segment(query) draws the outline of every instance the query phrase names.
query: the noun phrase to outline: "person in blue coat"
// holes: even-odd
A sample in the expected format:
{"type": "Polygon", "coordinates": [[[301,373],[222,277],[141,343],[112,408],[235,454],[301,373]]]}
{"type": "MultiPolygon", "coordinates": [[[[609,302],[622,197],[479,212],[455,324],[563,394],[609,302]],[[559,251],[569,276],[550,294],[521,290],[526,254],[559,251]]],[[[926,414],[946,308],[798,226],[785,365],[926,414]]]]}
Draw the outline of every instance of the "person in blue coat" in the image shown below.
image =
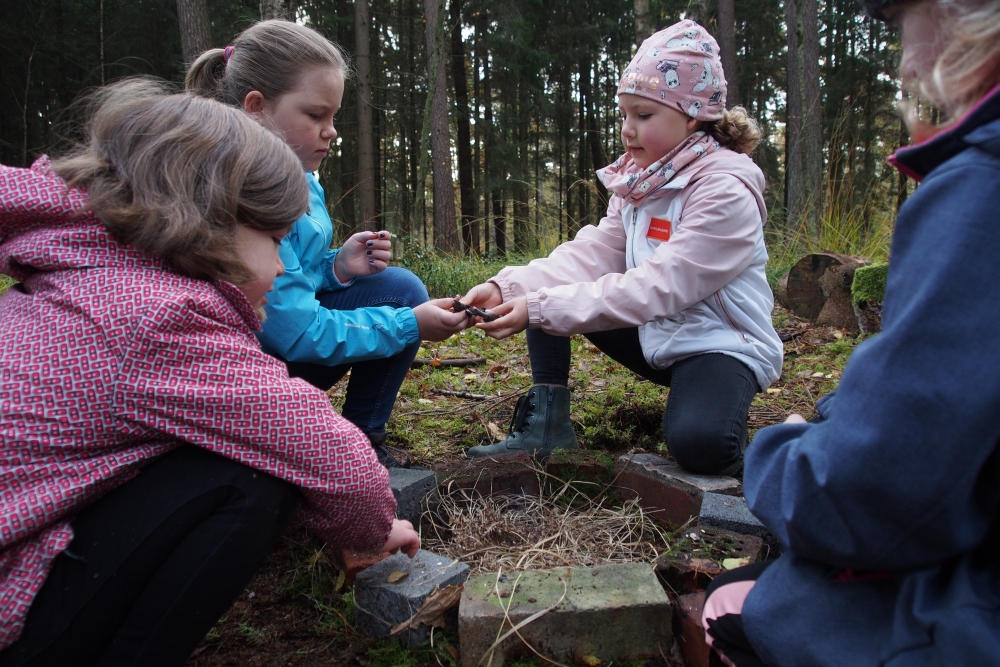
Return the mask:
{"type": "Polygon", "coordinates": [[[930,127],[909,110],[907,120],[915,143],[896,152],[891,162],[921,184],[899,212],[893,238],[882,333],[859,345],[845,368],[838,390],[817,403],[818,416],[809,422],[794,414],[783,424],[760,430],[746,455],[744,486],[749,507],[783,545],[781,558],[725,573],[710,585],[703,618],[707,639],[729,664],[744,667],[1000,665],[1000,334],[1000,217],[996,211],[1000,185],[1000,4],[994,0],[863,1],[870,16],[898,24],[902,38],[901,77],[942,112],[943,126],[930,127]]]}
{"type": "Polygon", "coordinates": [[[360,232],[351,236],[340,248],[332,249],[333,229],[322,188],[314,174],[339,135],[334,124],[350,72],[341,49],[312,28],[290,21],[272,20],[258,22],[243,31],[229,47],[204,51],[187,70],[185,88],[236,106],[285,140],[302,163],[310,193],[309,211],[292,224],[283,239],[276,235],[284,268],[264,306],[264,326],[258,337],[264,350],[286,362],[291,376],[299,377],[325,391],[351,371],[342,415],[366,433],[382,463],[388,467],[410,464],[406,454],[384,446],[385,428],[403,380],[423,340],[442,340],[466,328],[469,322],[464,314],[451,312],[452,299],[430,300],[420,279],[405,269],[389,266],[391,239],[388,231],[360,232]],[[392,452],[404,455],[401,462],[392,452]]]}

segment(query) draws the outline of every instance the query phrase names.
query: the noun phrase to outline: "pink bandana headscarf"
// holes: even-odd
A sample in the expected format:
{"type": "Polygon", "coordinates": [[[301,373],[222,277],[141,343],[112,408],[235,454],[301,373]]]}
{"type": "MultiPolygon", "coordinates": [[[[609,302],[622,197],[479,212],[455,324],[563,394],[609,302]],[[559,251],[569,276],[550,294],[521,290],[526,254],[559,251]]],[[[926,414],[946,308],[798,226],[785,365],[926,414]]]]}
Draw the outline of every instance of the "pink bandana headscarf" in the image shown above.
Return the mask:
{"type": "MultiPolygon", "coordinates": [[[[685,20],[656,33],[644,41],[623,74],[617,93],[638,95],[676,108],[690,117],[709,122],[721,119],[726,100],[726,83],[720,60],[717,41],[703,28],[692,20],[685,20]]],[[[716,150],[720,145],[712,136],[703,131],[697,131],[662,158],[645,169],[638,168],[627,152],[610,165],[597,171],[598,177],[609,190],[633,203],[638,203],[665,184],[691,162],[716,150]]]]}

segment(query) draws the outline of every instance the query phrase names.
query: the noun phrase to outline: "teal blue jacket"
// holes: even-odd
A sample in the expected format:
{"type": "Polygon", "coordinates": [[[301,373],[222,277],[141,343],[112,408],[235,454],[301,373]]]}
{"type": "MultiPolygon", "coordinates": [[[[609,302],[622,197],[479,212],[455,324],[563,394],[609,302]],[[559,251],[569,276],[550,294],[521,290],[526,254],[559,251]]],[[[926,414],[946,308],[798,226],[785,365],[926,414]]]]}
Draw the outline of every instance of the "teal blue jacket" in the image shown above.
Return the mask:
{"type": "Polygon", "coordinates": [[[280,256],[285,266],[285,273],[276,279],[265,308],[266,318],[258,338],[265,351],[289,361],[304,362],[333,366],[396,355],[409,345],[420,340],[416,319],[411,308],[371,307],[348,311],[332,310],[322,307],[318,300],[318,294],[349,288],[352,283],[342,284],[334,275],[332,267],[338,249],[330,249],[333,239],[333,225],[326,208],[323,189],[312,174],[306,173],[310,190],[310,208],[294,225],[281,244],[280,256]]]}

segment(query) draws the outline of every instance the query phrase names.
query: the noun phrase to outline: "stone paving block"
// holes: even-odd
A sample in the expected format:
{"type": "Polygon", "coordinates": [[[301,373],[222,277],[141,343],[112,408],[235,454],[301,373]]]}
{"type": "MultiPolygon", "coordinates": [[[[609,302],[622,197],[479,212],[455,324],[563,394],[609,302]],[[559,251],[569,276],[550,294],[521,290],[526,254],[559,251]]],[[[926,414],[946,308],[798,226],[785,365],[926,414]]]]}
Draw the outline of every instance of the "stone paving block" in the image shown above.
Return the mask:
{"type": "Polygon", "coordinates": [[[768,531],[749,510],[745,499],[741,496],[722,495],[715,493],[706,493],[701,508],[698,521],[698,525],[718,527],[740,533],[761,537],[766,542],[773,539],[768,531]]]}
{"type": "Polygon", "coordinates": [[[688,667],[724,667],[720,657],[707,645],[701,620],[705,599],[705,592],[679,596],[674,602],[674,628],[681,653],[688,667]]]}
{"type": "Polygon", "coordinates": [[[466,460],[442,465],[436,470],[439,488],[443,494],[459,489],[471,491],[483,496],[504,494],[540,496],[540,485],[533,458],[525,452],[519,452],[466,460]]]}
{"type": "Polygon", "coordinates": [[[397,518],[408,520],[415,526],[420,526],[420,517],[429,507],[433,509],[439,502],[436,477],[434,471],[423,469],[389,468],[390,487],[397,502],[397,518]]]}
{"type": "Polygon", "coordinates": [[[638,498],[644,509],[650,513],[653,519],[665,525],[681,525],[694,516],[698,516],[703,496],[708,493],[736,495],[741,493],[741,484],[732,477],[697,475],[686,471],[674,462],[652,454],[641,453],[621,456],[618,463],[619,472],[615,485],[623,496],[630,498],[638,498]]]}
{"type": "Polygon", "coordinates": [[[535,655],[525,642],[546,657],[564,664],[591,664],[596,659],[604,663],[653,657],[669,653],[673,641],[670,603],[651,566],[641,563],[621,563],[590,568],[561,568],[508,573],[498,582],[495,572],[481,575],[466,581],[459,610],[459,636],[462,667],[475,667],[497,639],[502,623],[504,633],[516,624],[557,603],[566,589],[566,597],[560,605],[519,629],[523,641],[516,635],[507,638],[495,649],[491,665],[497,667],[514,658],[535,655]],[[505,622],[501,603],[508,608],[509,622],[505,622]]]}
{"type": "MultiPolygon", "coordinates": [[[[413,560],[402,553],[397,553],[358,574],[354,590],[355,598],[355,629],[370,636],[387,637],[393,627],[411,618],[436,587],[442,588],[463,583],[469,577],[469,567],[464,563],[421,549],[413,560]],[[408,574],[403,578],[389,582],[395,572],[408,574]]],[[[413,647],[429,641],[429,627],[422,626],[417,629],[407,630],[395,636],[413,647]]]]}

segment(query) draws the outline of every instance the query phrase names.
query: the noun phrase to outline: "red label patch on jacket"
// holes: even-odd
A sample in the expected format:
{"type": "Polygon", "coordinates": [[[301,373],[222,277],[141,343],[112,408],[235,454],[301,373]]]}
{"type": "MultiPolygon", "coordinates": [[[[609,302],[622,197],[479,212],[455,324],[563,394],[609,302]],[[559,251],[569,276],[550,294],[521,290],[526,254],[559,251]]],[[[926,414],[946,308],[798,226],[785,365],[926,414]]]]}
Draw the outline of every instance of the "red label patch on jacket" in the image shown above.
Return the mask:
{"type": "Polygon", "coordinates": [[[662,241],[669,241],[672,227],[672,223],[670,220],[652,217],[647,233],[647,238],[656,239],[662,241]]]}

